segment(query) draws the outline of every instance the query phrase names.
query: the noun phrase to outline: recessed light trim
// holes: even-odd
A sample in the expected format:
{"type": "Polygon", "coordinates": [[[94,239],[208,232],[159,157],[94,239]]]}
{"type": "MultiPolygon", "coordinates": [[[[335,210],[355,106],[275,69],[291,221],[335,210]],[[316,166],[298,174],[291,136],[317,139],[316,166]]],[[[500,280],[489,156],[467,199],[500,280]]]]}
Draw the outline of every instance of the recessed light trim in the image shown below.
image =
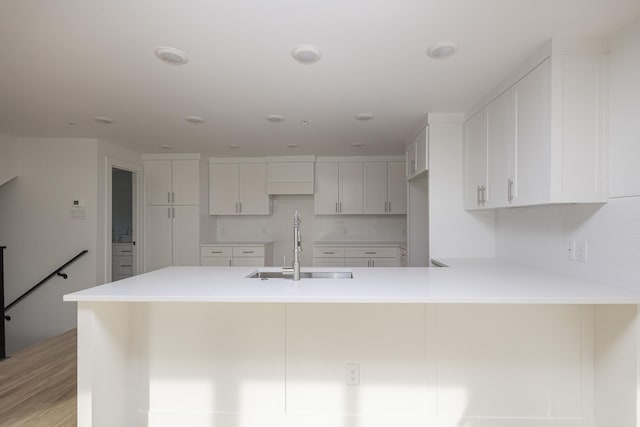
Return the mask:
{"type": "Polygon", "coordinates": [[[290,148],[296,148],[300,146],[296,143],[289,143],[285,145],[290,148]]]}
{"type": "Polygon", "coordinates": [[[432,58],[438,60],[444,59],[448,58],[452,56],[457,52],[459,48],[458,44],[451,42],[439,42],[429,47],[427,51],[427,55],[432,58]]]}
{"type": "Polygon", "coordinates": [[[285,117],[281,115],[275,114],[270,114],[265,117],[266,120],[270,122],[275,123],[281,122],[285,120],[285,117]]]}
{"type": "Polygon", "coordinates": [[[306,44],[302,44],[294,48],[291,53],[292,57],[297,61],[303,64],[309,65],[318,62],[320,59],[322,54],[319,48],[313,45],[306,44]]]}
{"type": "Polygon", "coordinates": [[[164,144],[160,146],[161,148],[166,150],[170,150],[174,148],[174,146],[166,144],[164,144]]]}
{"type": "Polygon", "coordinates": [[[72,126],[78,126],[78,123],[74,121],[69,121],[68,120],[67,125],[72,126]]]}
{"type": "Polygon", "coordinates": [[[112,118],[105,116],[97,116],[93,117],[93,120],[99,123],[106,124],[111,124],[115,123],[115,120],[112,118]]]}
{"type": "Polygon", "coordinates": [[[226,146],[230,149],[239,149],[240,147],[239,145],[235,144],[230,144],[226,146]]]}
{"type": "Polygon", "coordinates": [[[199,116],[191,115],[190,116],[186,116],[185,119],[188,122],[194,124],[201,124],[205,122],[206,121],[203,117],[199,116]]]}
{"type": "Polygon", "coordinates": [[[364,146],[364,143],[360,143],[358,142],[356,143],[351,143],[352,147],[359,148],[364,146]]]}
{"type": "Polygon", "coordinates": [[[184,52],[178,49],[171,47],[157,47],[154,51],[155,55],[163,62],[171,65],[183,65],[188,63],[189,59],[188,55],[184,52]]]}
{"type": "Polygon", "coordinates": [[[360,113],[355,116],[355,118],[358,120],[363,121],[367,121],[372,120],[375,116],[371,113],[360,113]]]}

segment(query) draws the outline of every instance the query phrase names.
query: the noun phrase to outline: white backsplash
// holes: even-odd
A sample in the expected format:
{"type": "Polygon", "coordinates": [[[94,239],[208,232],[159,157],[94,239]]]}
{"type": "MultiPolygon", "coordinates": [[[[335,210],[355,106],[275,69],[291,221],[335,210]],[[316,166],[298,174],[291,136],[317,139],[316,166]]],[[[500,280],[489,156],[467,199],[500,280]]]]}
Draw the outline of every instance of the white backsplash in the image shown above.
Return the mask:
{"type": "Polygon", "coordinates": [[[640,197],[611,198],[608,203],[603,205],[561,205],[498,210],[496,218],[496,256],[516,262],[587,279],[640,290],[640,197]],[[572,241],[587,242],[587,262],[567,260],[567,247],[572,241]]]}
{"type": "Polygon", "coordinates": [[[271,216],[218,216],[216,220],[216,236],[207,236],[203,242],[241,242],[274,241],[274,265],[282,265],[283,254],[287,256],[287,263],[291,262],[292,252],[293,215],[296,210],[300,212],[302,223],[302,238],[303,244],[302,261],[304,266],[311,266],[312,243],[319,241],[352,242],[406,242],[406,215],[360,215],[348,216],[314,215],[314,200],[312,195],[272,196],[273,211],[271,216]]]}

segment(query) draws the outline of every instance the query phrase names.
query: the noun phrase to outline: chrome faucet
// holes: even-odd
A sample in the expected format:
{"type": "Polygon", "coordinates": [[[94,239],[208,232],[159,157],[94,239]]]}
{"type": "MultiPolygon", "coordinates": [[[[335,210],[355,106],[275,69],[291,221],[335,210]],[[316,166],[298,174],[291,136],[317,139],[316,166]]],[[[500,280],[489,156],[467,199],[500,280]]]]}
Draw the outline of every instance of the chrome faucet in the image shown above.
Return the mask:
{"type": "Polygon", "coordinates": [[[292,267],[283,267],[283,274],[292,274],[292,280],[296,281],[300,281],[300,267],[299,254],[302,250],[300,227],[301,221],[300,216],[298,211],[295,211],[294,218],[294,222],[293,239],[294,243],[293,250],[293,260],[292,267]]]}

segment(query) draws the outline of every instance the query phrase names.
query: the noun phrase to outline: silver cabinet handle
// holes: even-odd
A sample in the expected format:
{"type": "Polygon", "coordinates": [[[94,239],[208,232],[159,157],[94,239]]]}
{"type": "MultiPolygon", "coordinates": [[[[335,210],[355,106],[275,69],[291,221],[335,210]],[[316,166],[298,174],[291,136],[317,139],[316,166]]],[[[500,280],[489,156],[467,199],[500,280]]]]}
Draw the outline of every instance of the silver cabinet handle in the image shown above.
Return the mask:
{"type": "Polygon", "coordinates": [[[513,180],[510,178],[507,179],[508,193],[508,202],[511,202],[513,199],[513,180]]]}
{"type": "Polygon", "coordinates": [[[167,195],[168,195],[167,199],[167,203],[171,203],[171,192],[168,192],[167,195]]]}
{"type": "Polygon", "coordinates": [[[325,252],[327,251],[323,252],[323,254],[328,254],[326,255],[330,254],[334,254],[336,253],[332,251],[330,252],[325,252]]]}
{"type": "Polygon", "coordinates": [[[242,204],[240,201],[239,206],[239,212],[242,213],[242,204]]]}
{"type": "Polygon", "coordinates": [[[371,267],[371,261],[369,258],[368,263],[368,267],[371,267]]]}
{"type": "Polygon", "coordinates": [[[252,254],[255,252],[253,251],[242,251],[243,254],[252,254]]]}
{"type": "Polygon", "coordinates": [[[171,216],[171,208],[168,207],[167,209],[168,211],[168,217],[170,220],[171,216]]]}
{"type": "Polygon", "coordinates": [[[481,205],[481,186],[477,186],[477,204],[480,205],[481,205]]]}
{"type": "Polygon", "coordinates": [[[484,205],[486,202],[487,201],[486,196],[486,188],[483,184],[482,189],[482,204],[484,205]]]}
{"type": "Polygon", "coordinates": [[[335,205],[335,212],[338,213],[338,202],[336,202],[335,205]]]}
{"type": "Polygon", "coordinates": [[[173,192],[171,192],[171,200],[172,198],[171,202],[174,203],[175,203],[175,193],[173,192]]]}
{"type": "Polygon", "coordinates": [[[389,200],[388,205],[388,212],[391,213],[391,203],[389,200]]]}
{"type": "Polygon", "coordinates": [[[238,213],[238,202],[236,202],[235,205],[235,213],[238,213]]]}
{"type": "Polygon", "coordinates": [[[371,267],[375,267],[375,261],[373,258],[371,261],[371,267]]]}
{"type": "Polygon", "coordinates": [[[133,251],[131,250],[120,250],[121,253],[130,253],[133,251]]]}
{"type": "Polygon", "coordinates": [[[224,252],[222,251],[210,251],[211,254],[221,254],[224,252]]]}
{"type": "Polygon", "coordinates": [[[375,251],[365,251],[365,254],[374,255],[378,253],[375,251]]]}
{"type": "Polygon", "coordinates": [[[339,210],[341,214],[342,212],[342,202],[339,202],[339,210]]]}
{"type": "Polygon", "coordinates": [[[172,217],[175,218],[175,208],[172,208],[172,217]]]}

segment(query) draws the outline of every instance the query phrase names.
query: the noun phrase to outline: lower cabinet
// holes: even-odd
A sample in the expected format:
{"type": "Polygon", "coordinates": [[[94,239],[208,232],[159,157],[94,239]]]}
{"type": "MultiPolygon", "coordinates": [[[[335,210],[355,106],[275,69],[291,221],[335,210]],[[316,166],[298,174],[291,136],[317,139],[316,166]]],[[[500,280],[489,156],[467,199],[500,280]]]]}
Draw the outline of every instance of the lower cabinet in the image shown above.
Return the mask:
{"type": "Polygon", "coordinates": [[[145,234],[145,271],[151,271],[170,266],[193,266],[198,265],[199,217],[199,206],[194,205],[180,206],[155,206],[147,205],[146,209],[145,234]]]}
{"type": "Polygon", "coordinates": [[[241,266],[254,267],[271,266],[273,263],[273,243],[246,243],[238,244],[230,243],[228,244],[204,244],[200,246],[200,265],[205,266],[241,266]]]}
{"type": "Polygon", "coordinates": [[[133,275],[133,243],[112,243],[112,281],[120,280],[129,277],[133,275]]]}
{"type": "Polygon", "coordinates": [[[319,245],[313,247],[313,267],[398,267],[402,266],[400,246],[354,246],[350,244],[342,246],[338,245],[334,246],[329,246],[319,245]]]}

